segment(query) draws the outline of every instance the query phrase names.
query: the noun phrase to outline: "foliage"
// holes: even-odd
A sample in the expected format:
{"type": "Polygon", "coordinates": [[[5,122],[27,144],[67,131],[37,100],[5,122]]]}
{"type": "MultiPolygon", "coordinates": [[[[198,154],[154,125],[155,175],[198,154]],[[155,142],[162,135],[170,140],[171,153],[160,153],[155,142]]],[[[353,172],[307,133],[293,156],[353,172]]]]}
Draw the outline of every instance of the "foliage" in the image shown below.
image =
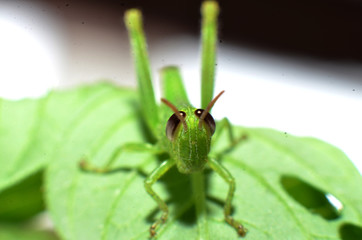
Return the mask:
{"type": "MultiPolygon", "coordinates": [[[[45,194],[46,205],[57,230],[62,239],[147,239],[149,226],[159,213],[156,205],[143,189],[143,181],[148,173],[157,166],[164,156],[155,157],[149,154],[127,152],[120,155],[115,164],[119,169],[105,176],[82,172],[78,166],[80,160],[84,158],[101,167],[116,147],[128,142],[144,142],[150,140],[144,130],[144,123],[140,116],[137,98],[134,90],[116,87],[103,83],[65,91],[56,91],[43,98],[35,100],[29,99],[15,102],[0,100],[0,201],[1,205],[0,214],[2,223],[26,220],[43,209],[42,200],[45,194]],[[45,170],[45,188],[37,176],[45,170]],[[21,215],[17,209],[29,213],[21,215]],[[39,189],[32,192],[23,189],[39,189]]],[[[230,170],[237,184],[233,207],[233,216],[245,224],[249,231],[245,239],[361,239],[362,211],[362,181],[361,176],[344,154],[334,147],[317,139],[296,137],[269,129],[257,129],[234,127],[237,133],[245,134],[248,138],[220,157],[219,161],[230,170]],[[326,201],[325,194],[331,194],[343,204],[343,210],[339,212],[326,201]]],[[[196,217],[189,178],[173,169],[154,186],[170,207],[170,219],[159,231],[157,239],[203,239],[208,237],[198,234],[199,223],[196,217]]],[[[228,186],[215,173],[206,170],[207,218],[206,225],[209,239],[238,239],[234,229],[224,223],[222,209],[228,186]]],[[[221,137],[213,147],[215,151],[223,148],[228,140],[226,134],[222,133],[221,137]]],[[[0,236],[8,229],[0,226],[0,236]]]]}

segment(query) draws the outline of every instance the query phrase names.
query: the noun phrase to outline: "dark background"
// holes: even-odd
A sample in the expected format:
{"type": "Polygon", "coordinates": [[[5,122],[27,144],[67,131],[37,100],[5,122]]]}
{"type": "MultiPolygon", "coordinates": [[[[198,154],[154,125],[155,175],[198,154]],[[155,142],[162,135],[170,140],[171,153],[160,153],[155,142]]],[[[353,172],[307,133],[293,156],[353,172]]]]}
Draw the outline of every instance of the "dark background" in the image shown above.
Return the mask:
{"type": "MultiPolygon", "coordinates": [[[[221,33],[220,37],[221,43],[226,41],[253,48],[285,54],[296,54],[325,60],[340,61],[348,60],[362,62],[362,2],[357,0],[305,0],[301,1],[275,0],[249,0],[233,1],[219,1],[221,9],[220,23],[221,33]]],[[[82,21],[79,12],[102,8],[117,12],[122,12],[126,9],[133,7],[141,8],[145,16],[168,22],[195,34],[199,35],[199,24],[200,19],[199,10],[201,1],[187,0],[181,1],[159,0],[127,0],[119,1],[115,0],[101,1],[56,1],[49,2],[57,7],[60,14],[75,21],[82,21]]],[[[101,22],[101,15],[96,15],[101,22]]]]}

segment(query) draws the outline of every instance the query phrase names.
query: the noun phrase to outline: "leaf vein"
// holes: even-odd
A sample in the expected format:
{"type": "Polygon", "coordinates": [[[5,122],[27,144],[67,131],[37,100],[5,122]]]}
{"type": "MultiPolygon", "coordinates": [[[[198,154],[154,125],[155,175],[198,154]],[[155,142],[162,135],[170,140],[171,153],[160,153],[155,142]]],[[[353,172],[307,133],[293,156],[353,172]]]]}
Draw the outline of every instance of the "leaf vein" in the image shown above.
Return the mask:
{"type": "Polygon", "coordinates": [[[104,226],[103,230],[101,234],[101,239],[106,239],[107,237],[108,231],[111,224],[113,214],[115,213],[115,210],[120,201],[120,199],[124,194],[131,184],[135,179],[137,175],[137,172],[135,168],[129,175],[125,182],[124,183],[123,187],[113,199],[113,201],[110,208],[109,209],[106,217],[104,222],[104,226]]]}
{"type": "MultiPolygon", "coordinates": [[[[106,89],[97,94],[91,98],[88,102],[84,103],[83,107],[79,110],[77,114],[74,114],[73,120],[70,125],[71,127],[67,129],[69,130],[64,132],[62,139],[70,139],[71,134],[77,129],[77,126],[81,123],[86,120],[89,115],[98,108],[110,101],[118,96],[117,92],[112,89],[106,89]],[[109,94],[110,91],[114,94],[109,94]]],[[[67,200],[67,215],[69,220],[70,226],[70,234],[72,235],[71,239],[75,239],[74,236],[74,216],[72,210],[72,204],[75,198],[77,185],[81,174],[76,174],[73,178],[71,183],[69,187],[69,194],[67,200]]],[[[58,153],[54,150],[54,154],[58,153]]]]}

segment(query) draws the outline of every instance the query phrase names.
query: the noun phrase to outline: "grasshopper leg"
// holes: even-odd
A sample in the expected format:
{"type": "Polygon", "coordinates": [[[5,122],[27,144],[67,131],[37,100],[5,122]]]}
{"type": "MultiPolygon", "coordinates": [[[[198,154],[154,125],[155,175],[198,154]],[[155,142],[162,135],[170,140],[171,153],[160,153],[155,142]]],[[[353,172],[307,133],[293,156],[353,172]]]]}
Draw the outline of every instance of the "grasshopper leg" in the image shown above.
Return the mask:
{"type": "Polygon", "coordinates": [[[112,166],[115,161],[119,156],[122,152],[147,152],[155,154],[162,153],[163,151],[159,149],[154,145],[146,143],[127,143],[127,144],[120,146],[115,149],[105,165],[101,167],[95,166],[88,161],[84,158],[79,162],[79,167],[84,171],[94,173],[105,173],[112,172],[114,168],[112,166]]]}
{"type": "Polygon", "coordinates": [[[228,137],[229,143],[226,147],[222,149],[217,151],[216,156],[220,156],[228,152],[233,149],[236,145],[243,141],[247,139],[247,135],[244,133],[241,134],[237,137],[234,136],[234,132],[232,126],[230,122],[227,118],[223,118],[219,123],[218,121],[218,129],[215,133],[212,139],[213,143],[215,143],[219,140],[221,135],[224,130],[226,130],[228,137]]]}
{"type": "Polygon", "coordinates": [[[224,213],[225,221],[230,225],[237,230],[238,234],[243,237],[247,234],[247,229],[239,222],[234,219],[231,215],[231,207],[235,189],[235,181],[233,177],[230,173],[230,172],[214,159],[210,158],[211,159],[208,159],[209,166],[225,180],[229,186],[229,189],[224,208],[224,213]]]}
{"type": "Polygon", "coordinates": [[[166,221],[168,217],[168,208],[166,204],[160,197],[152,188],[152,185],[168,171],[171,167],[175,165],[175,161],[171,159],[167,159],[169,160],[164,161],[160,166],[153,170],[153,171],[146,179],[144,183],[145,188],[146,190],[154,200],[155,200],[162,212],[161,218],[158,219],[151,225],[150,230],[150,236],[153,237],[155,236],[157,227],[166,221]]]}
{"type": "Polygon", "coordinates": [[[219,138],[224,129],[227,130],[228,136],[229,142],[230,140],[230,144],[229,148],[231,148],[247,138],[247,135],[243,134],[240,134],[237,138],[234,136],[234,132],[232,128],[232,124],[230,122],[227,118],[223,118],[219,123],[218,121],[218,127],[219,131],[217,131],[213,137],[213,141],[217,141],[219,138]]]}

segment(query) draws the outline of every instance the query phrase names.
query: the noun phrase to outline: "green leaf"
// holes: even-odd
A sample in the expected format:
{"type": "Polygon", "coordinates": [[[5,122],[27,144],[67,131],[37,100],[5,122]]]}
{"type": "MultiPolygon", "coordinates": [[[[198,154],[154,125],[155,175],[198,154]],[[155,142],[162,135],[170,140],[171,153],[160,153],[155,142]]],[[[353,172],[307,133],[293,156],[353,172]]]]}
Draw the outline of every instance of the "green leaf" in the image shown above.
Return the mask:
{"type": "Polygon", "coordinates": [[[21,225],[7,224],[6,225],[2,224],[0,226],[0,239],[3,240],[56,240],[60,239],[58,238],[51,232],[40,230],[32,229],[32,228],[21,225]]]}
{"type": "Polygon", "coordinates": [[[0,191],[43,169],[51,159],[51,155],[57,142],[61,140],[63,132],[66,131],[66,127],[79,120],[73,118],[74,112],[80,109],[86,102],[83,101],[90,101],[107,88],[108,84],[101,83],[101,87],[84,87],[72,90],[51,92],[48,96],[40,99],[27,99],[19,101],[10,101],[0,99],[0,166],[0,191]]]}
{"type": "Polygon", "coordinates": [[[0,191],[18,182],[24,178],[38,171],[44,164],[44,158],[42,154],[47,152],[42,150],[37,141],[38,134],[42,131],[42,117],[44,110],[45,99],[40,100],[24,100],[15,102],[2,100],[0,102],[0,159],[1,163],[0,174],[0,191]]]}
{"type": "Polygon", "coordinates": [[[74,113],[78,111],[82,111],[82,107],[92,101],[100,94],[107,91],[107,89],[114,89],[108,84],[102,83],[95,87],[86,87],[65,91],[56,91],[41,99],[27,99],[19,101],[9,101],[0,99],[0,207],[0,220],[5,221],[17,221],[24,220],[43,210],[43,192],[40,172],[41,172],[52,158],[54,147],[63,139],[62,135],[67,131],[67,126],[77,123],[78,119],[74,119],[74,113]]]}
{"type": "Polygon", "coordinates": [[[0,222],[18,222],[29,219],[29,218],[42,211],[44,211],[45,206],[44,205],[42,185],[43,172],[39,172],[24,179],[20,182],[10,187],[3,191],[0,195],[0,222]]]}
{"type": "MultiPolygon", "coordinates": [[[[80,94],[83,98],[81,107],[70,113],[72,117],[57,146],[46,174],[47,204],[56,227],[62,237],[67,240],[90,239],[148,239],[150,225],[160,213],[155,203],[144,189],[143,184],[146,175],[159,165],[163,156],[156,157],[145,153],[122,153],[115,163],[117,170],[109,174],[94,174],[82,172],[78,166],[80,160],[84,158],[98,166],[105,164],[116,148],[125,143],[147,141],[143,120],[140,116],[135,91],[100,85],[89,89],[92,95],[80,94]]],[[[268,129],[253,129],[234,127],[237,134],[246,134],[247,139],[225,154],[219,159],[235,178],[236,190],[233,202],[233,216],[244,224],[249,231],[245,239],[352,239],[360,236],[362,221],[362,205],[361,176],[344,154],[333,146],[312,138],[300,138],[268,129]],[[331,194],[344,205],[341,213],[331,205],[324,207],[326,194],[331,194]],[[320,213],[331,209],[335,212],[331,219],[320,213]],[[299,189],[303,189],[304,194],[297,194],[299,189]]],[[[158,239],[203,239],[198,232],[198,220],[195,213],[189,176],[178,173],[176,169],[173,169],[154,185],[156,190],[165,199],[170,208],[169,220],[158,230],[158,239]]],[[[207,217],[203,227],[207,227],[207,233],[214,239],[239,239],[234,229],[223,221],[223,206],[227,191],[227,184],[212,171],[206,169],[207,217]]],[[[219,150],[228,144],[227,134],[223,133],[212,149],[219,150]]]]}

